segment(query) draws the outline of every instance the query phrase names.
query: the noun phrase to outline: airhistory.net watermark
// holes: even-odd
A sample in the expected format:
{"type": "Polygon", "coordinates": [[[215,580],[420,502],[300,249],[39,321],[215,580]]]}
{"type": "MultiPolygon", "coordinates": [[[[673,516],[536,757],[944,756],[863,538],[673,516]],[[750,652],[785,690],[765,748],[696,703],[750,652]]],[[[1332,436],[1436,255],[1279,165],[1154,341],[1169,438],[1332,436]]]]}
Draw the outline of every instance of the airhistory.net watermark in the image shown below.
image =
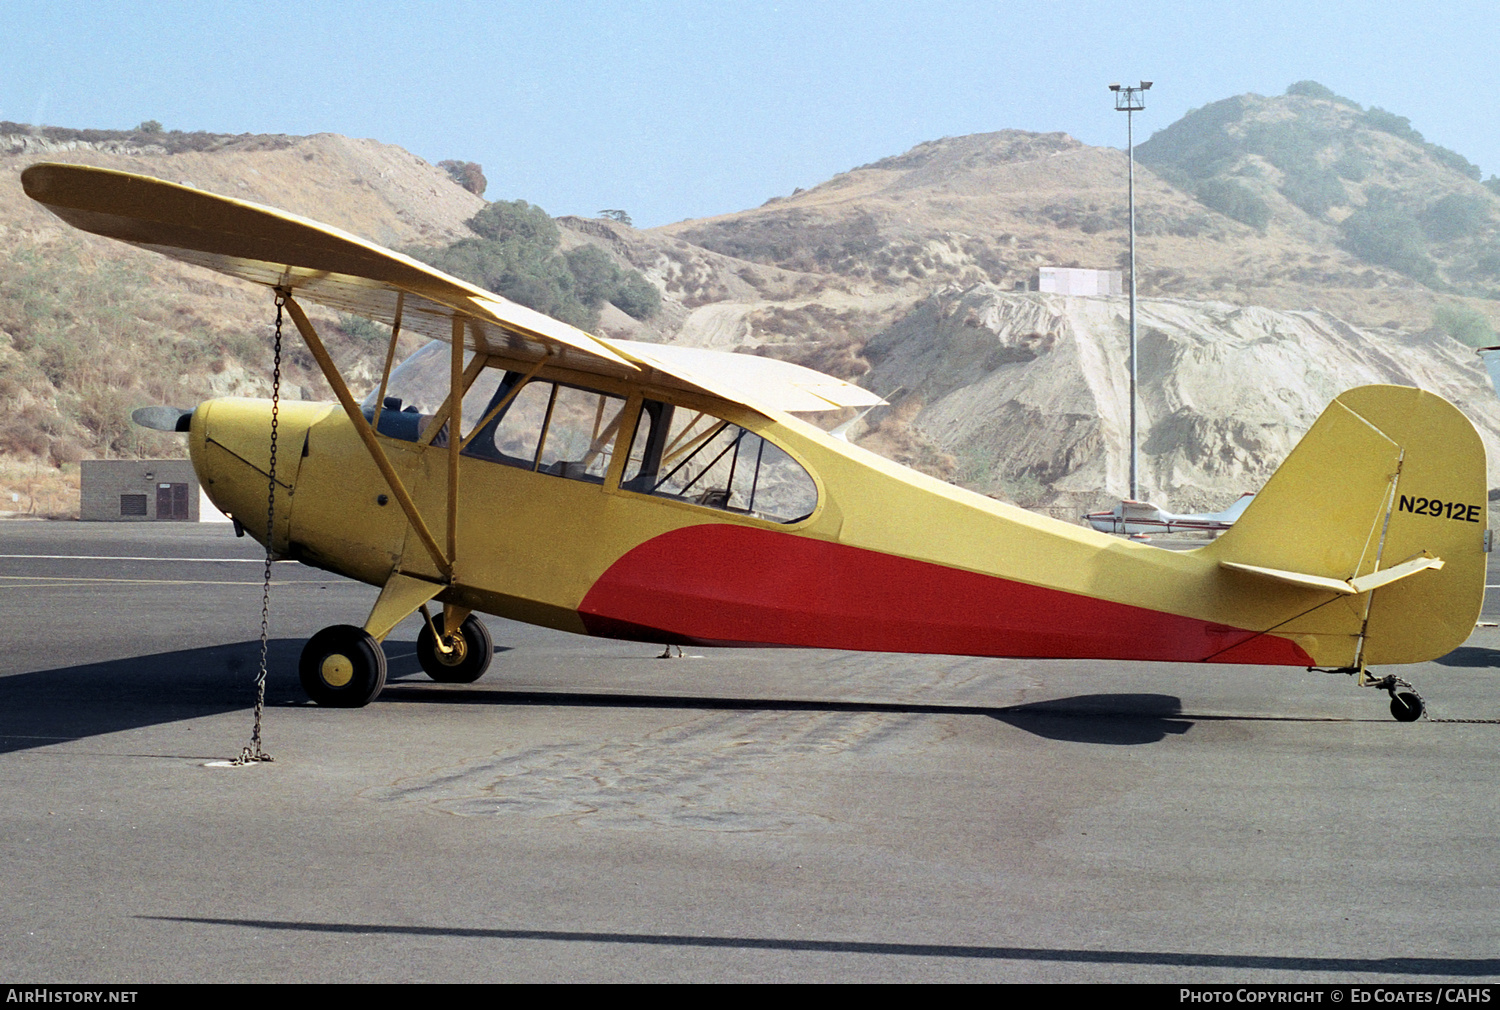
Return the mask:
{"type": "Polygon", "coordinates": [[[135,1003],[139,990],[85,989],[70,987],[7,987],[4,1003],[8,1004],[43,1003],[135,1003]]]}

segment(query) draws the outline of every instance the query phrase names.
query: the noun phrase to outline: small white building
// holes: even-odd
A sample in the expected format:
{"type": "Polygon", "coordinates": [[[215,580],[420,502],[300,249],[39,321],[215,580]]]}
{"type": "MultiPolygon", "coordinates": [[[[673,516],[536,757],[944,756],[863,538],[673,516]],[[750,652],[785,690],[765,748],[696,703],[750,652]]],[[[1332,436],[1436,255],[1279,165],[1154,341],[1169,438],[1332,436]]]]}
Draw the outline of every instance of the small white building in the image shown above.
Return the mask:
{"type": "Polygon", "coordinates": [[[1123,276],[1121,271],[1057,267],[1039,267],[1032,290],[1069,295],[1106,296],[1123,294],[1123,276]]]}

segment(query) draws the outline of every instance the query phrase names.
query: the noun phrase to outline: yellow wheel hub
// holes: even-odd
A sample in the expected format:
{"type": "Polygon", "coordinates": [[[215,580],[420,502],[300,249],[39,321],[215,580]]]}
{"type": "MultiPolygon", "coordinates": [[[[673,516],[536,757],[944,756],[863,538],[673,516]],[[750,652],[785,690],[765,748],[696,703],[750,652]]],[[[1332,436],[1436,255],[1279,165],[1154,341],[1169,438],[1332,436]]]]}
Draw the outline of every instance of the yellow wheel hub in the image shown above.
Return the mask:
{"type": "Polygon", "coordinates": [[[339,688],[347,686],[353,680],[354,670],[354,665],[348,657],[342,654],[337,653],[327,656],[322,662],[319,669],[321,679],[331,687],[339,688]]]}
{"type": "Polygon", "coordinates": [[[463,635],[456,634],[450,637],[445,637],[443,644],[449,647],[449,652],[435,650],[437,660],[445,666],[455,667],[463,664],[467,655],[467,642],[463,635]]]}

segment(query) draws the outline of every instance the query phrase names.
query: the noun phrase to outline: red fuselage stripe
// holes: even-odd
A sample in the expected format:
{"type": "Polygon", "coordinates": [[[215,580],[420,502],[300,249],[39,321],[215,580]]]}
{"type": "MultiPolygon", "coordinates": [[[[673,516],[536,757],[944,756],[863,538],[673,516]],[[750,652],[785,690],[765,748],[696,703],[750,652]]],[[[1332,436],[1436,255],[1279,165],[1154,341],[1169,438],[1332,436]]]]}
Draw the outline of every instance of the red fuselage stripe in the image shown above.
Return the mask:
{"type": "Polygon", "coordinates": [[[1242,629],[786,533],[714,523],[676,530],[635,547],[613,564],[588,592],[578,611],[592,634],[645,640],[1009,657],[1099,658],[1308,666],[1312,659],[1291,640],[1242,629]]]}

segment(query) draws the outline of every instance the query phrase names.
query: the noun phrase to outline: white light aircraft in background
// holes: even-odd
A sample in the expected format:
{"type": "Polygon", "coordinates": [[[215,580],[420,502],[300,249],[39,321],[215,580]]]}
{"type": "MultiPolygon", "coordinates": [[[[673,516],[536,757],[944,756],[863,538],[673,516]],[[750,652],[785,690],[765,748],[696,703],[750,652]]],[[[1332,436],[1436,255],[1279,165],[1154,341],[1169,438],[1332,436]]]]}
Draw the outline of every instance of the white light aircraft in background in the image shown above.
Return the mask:
{"type": "Polygon", "coordinates": [[[1091,527],[1100,532],[1138,536],[1193,531],[1222,532],[1230,528],[1243,513],[1254,496],[1254,492],[1246,492],[1228,508],[1216,513],[1178,514],[1168,512],[1151,503],[1125,500],[1111,510],[1089,513],[1084,517],[1091,527]]]}

